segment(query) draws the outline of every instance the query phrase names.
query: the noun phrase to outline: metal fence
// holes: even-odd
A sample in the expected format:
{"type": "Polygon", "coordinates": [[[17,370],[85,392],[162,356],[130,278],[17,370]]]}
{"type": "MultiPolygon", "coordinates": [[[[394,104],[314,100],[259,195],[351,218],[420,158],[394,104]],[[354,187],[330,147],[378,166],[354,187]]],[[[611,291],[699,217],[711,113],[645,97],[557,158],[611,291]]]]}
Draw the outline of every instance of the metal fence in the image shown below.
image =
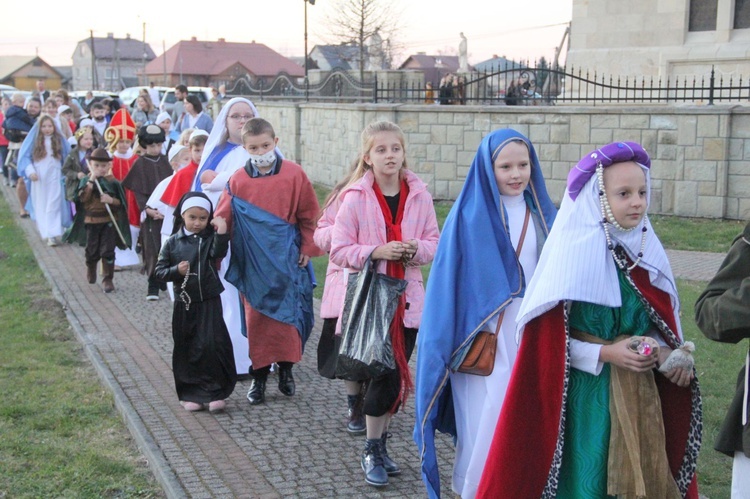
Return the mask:
{"type": "Polygon", "coordinates": [[[253,82],[243,77],[227,92],[234,95],[244,95],[257,100],[274,100],[429,104],[456,105],[476,104],[485,105],[552,105],[565,103],[598,104],[655,104],[690,103],[711,105],[719,102],[744,104],[750,102],[750,83],[741,77],[717,78],[713,67],[710,74],[700,76],[656,78],[652,77],[615,77],[559,67],[554,68],[514,64],[500,69],[491,68],[484,71],[457,75],[447,75],[444,85],[431,89],[420,83],[384,82],[378,80],[377,72],[371,74],[371,81],[361,81],[345,70],[334,69],[319,83],[312,85],[283,73],[269,82],[261,78],[253,82]]]}
{"type": "Polygon", "coordinates": [[[334,69],[319,83],[312,85],[301,79],[282,73],[269,82],[262,78],[251,81],[245,77],[238,79],[232,88],[227,89],[227,94],[246,96],[256,100],[309,101],[356,102],[373,102],[375,93],[376,84],[369,82],[362,82],[354,78],[347,70],[334,69]]]}

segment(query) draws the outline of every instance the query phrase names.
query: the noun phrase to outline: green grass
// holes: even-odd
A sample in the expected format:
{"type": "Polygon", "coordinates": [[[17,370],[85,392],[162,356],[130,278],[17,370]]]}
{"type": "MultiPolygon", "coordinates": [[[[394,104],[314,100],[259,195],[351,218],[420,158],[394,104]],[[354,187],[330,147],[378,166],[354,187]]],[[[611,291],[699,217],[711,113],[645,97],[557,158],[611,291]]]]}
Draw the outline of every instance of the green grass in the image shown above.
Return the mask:
{"type": "Polygon", "coordinates": [[[703,404],[703,444],[698,463],[699,490],[701,494],[710,499],[728,498],[730,493],[732,459],[714,450],[713,444],[735,390],[737,374],[744,362],[746,346],[719,343],[706,339],[696,325],[694,319],[694,305],[698,297],[705,287],[705,283],[692,282],[679,280],[678,286],[682,308],[681,321],[685,339],[694,342],[696,346],[695,357],[697,370],[701,388],[703,404]]]}
{"type": "Polygon", "coordinates": [[[163,497],[163,493],[131,439],[113,404],[112,395],[102,386],[74,336],[59,303],[55,301],[22,232],[15,224],[7,204],[0,197],[0,298],[0,346],[0,493],[0,497],[163,497]]]}
{"type": "Polygon", "coordinates": [[[666,249],[723,253],[727,251],[733,240],[744,228],[746,222],[725,220],[692,218],[658,215],[648,215],[658,237],[666,249]]]}

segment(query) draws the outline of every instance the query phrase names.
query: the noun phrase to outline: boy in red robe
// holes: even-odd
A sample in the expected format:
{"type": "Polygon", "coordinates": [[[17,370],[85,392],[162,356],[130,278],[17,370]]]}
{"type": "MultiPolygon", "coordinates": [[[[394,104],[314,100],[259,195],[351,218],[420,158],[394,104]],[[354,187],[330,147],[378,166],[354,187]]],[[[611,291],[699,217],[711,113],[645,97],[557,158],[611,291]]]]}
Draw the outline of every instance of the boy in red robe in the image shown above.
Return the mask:
{"type": "Polygon", "coordinates": [[[313,240],[319,206],[313,187],[300,165],[279,157],[274,150],[278,140],[270,123],[260,118],[252,118],[242,128],[243,146],[250,156],[248,162],[231,176],[218,204],[215,215],[226,219],[231,238],[231,260],[225,278],[240,291],[244,310],[245,328],[252,365],[250,373],[252,381],[247,397],[252,406],[264,402],[267,377],[274,362],[279,365],[279,389],[285,396],[292,396],[296,390],[291,367],[301,360],[305,342],[309,336],[314,320],[312,308],[312,281],[307,269],[310,257],[322,255],[313,240]]]}

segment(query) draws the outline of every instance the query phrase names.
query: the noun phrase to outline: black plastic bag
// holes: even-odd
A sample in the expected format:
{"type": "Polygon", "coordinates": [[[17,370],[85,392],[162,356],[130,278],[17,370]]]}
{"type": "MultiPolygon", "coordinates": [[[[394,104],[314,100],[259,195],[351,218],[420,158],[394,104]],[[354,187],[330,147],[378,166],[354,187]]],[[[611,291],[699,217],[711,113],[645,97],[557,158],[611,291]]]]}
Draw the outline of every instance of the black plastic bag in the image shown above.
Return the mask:
{"type": "Polygon", "coordinates": [[[396,367],[390,334],[390,326],[393,320],[400,297],[406,289],[407,281],[378,273],[372,260],[368,258],[362,270],[358,273],[349,276],[342,315],[341,344],[337,361],[336,377],[356,381],[370,379],[394,371],[396,367]]]}

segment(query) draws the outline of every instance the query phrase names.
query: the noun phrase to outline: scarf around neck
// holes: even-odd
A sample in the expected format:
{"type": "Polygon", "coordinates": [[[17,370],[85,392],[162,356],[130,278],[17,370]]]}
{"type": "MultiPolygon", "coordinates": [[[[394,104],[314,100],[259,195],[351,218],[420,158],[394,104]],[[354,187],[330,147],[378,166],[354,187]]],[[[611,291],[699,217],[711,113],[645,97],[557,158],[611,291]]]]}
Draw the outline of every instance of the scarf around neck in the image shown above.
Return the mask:
{"type": "MultiPolygon", "coordinates": [[[[396,408],[408,398],[413,386],[406,356],[404,333],[405,294],[399,300],[395,315],[390,327],[390,331],[395,361],[400,377],[400,385],[399,396],[391,409],[394,413],[396,408]]],[[[398,208],[394,219],[393,214],[377,182],[373,181],[373,189],[385,221],[387,242],[396,241],[403,241],[401,224],[403,219],[405,203],[409,193],[409,189],[406,179],[401,179],[400,186],[398,208]]],[[[386,267],[386,275],[400,279],[405,279],[405,269],[401,261],[388,260],[386,267]]]]}

